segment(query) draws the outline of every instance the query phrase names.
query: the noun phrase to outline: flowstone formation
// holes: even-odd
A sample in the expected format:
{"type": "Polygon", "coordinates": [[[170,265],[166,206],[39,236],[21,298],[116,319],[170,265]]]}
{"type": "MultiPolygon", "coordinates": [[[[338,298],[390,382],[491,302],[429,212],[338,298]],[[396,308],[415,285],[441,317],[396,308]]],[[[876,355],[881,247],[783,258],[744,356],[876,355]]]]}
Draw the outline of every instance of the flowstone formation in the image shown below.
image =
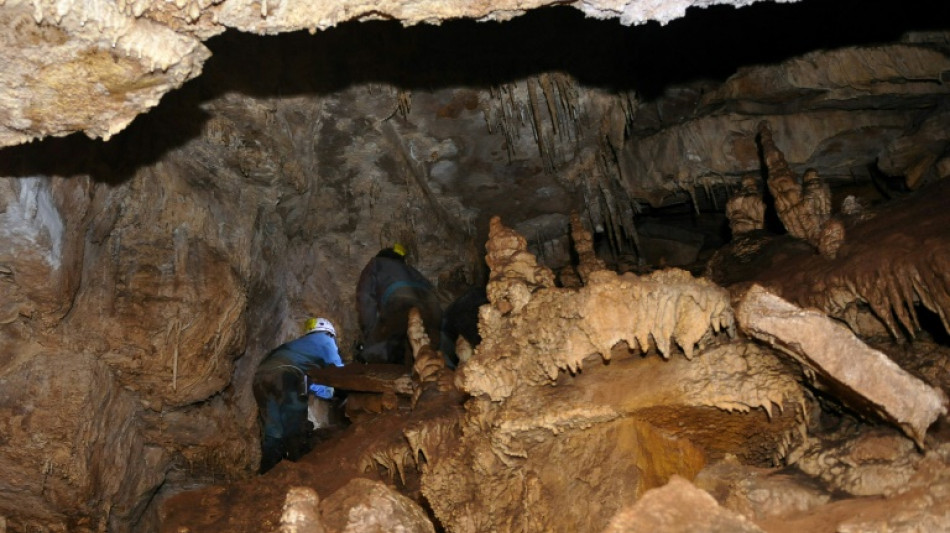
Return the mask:
{"type": "Polygon", "coordinates": [[[495,401],[508,397],[518,383],[542,384],[556,380],[561,370],[580,371],[587,356],[598,354],[609,360],[613,346],[622,341],[631,348],[645,351],[654,346],[664,357],[669,357],[676,345],[688,359],[718,334],[734,332],[734,321],[727,292],[706,280],[693,278],[688,272],[676,269],[658,271],[640,278],[630,273],[622,275],[605,270],[588,273],[589,283],[578,291],[563,290],[554,286],[554,275],[526,250],[526,240],[495,217],[491,222],[486,261],[492,272],[486,292],[493,305],[481,308],[479,329],[484,339],[478,351],[481,356],[472,359],[462,372],[463,388],[472,395],[487,394],[495,401]],[[511,357],[526,350],[545,357],[511,357]]]}
{"type": "Polygon", "coordinates": [[[602,270],[590,272],[587,285],[576,289],[554,287],[553,274],[526,251],[526,240],[496,218],[492,221],[487,259],[492,272],[488,288],[490,304],[481,308],[480,325],[483,341],[458,372],[457,384],[469,394],[455,452],[433,456],[422,476],[422,492],[441,523],[450,531],[520,530],[535,531],[598,531],[621,506],[677,474],[691,479],[708,460],[736,453],[751,463],[770,464],[780,460],[792,443],[801,441],[807,417],[806,394],[774,353],[748,342],[729,339],[734,320],[726,291],[706,281],[673,269],[640,278],[602,270]]]}

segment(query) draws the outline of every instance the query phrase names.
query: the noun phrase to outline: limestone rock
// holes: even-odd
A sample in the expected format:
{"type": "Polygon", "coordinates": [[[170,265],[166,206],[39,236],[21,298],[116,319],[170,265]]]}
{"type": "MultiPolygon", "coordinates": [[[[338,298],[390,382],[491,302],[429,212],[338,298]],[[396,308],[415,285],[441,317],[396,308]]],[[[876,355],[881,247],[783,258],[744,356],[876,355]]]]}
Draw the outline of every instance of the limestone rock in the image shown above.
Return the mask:
{"type": "Polygon", "coordinates": [[[774,469],[769,469],[742,464],[733,456],[727,456],[722,460],[703,469],[693,481],[695,486],[708,492],[724,507],[757,522],[771,518],[777,518],[790,515],[805,513],[831,501],[831,496],[816,483],[802,475],[774,469]]]}
{"type": "MultiPolygon", "coordinates": [[[[707,104],[735,98],[741,94],[744,99],[757,100],[769,93],[768,102],[773,107],[794,107],[806,99],[816,102],[854,98],[863,98],[869,101],[890,101],[901,96],[935,94],[928,84],[934,74],[950,66],[950,58],[936,50],[907,43],[896,43],[891,45],[855,47],[816,51],[784,62],[774,68],[758,69],[742,69],[719,88],[703,98],[707,104]],[[905,81],[912,86],[904,86],[905,81]]],[[[946,89],[938,89],[938,94],[946,89]]]]}
{"type": "Polygon", "coordinates": [[[29,177],[18,180],[3,180],[0,184],[0,236],[5,244],[0,252],[0,324],[11,324],[21,316],[35,319],[47,324],[55,323],[65,313],[77,290],[81,267],[77,260],[83,248],[83,241],[79,234],[82,220],[87,212],[92,187],[89,179],[68,180],[57,178],[29,177]]]}
{"type": "Polygon", "coordinates": [[[759,524],[767,531],[782,530],[806,531],[832,527],[837,531],[856,533],[878,531],[943,531],[950,525],[947,498],[950,493],[950,448],[945,442],[921,455],[907,439],[892,432],[866,428],[849,438],[845,433],[827,436],[834,442],[822,453],[813,454],[819,447],[809,451],[800,465],[802,469],[817,475],[832,487],[842,489],[841,495],[852,490],[876,495],[860,497],[839,497],[834,501],[812,509],[808,512],[761,520],[759,524]]]}
{"type": "Polygon", "coordinates": [[[879,161],[879,169],[886,174],[894,176],[903,176],[907,186],[912,189],[916,189],[926,183],[946,177],[946,160],[940,158],[946,151],[950,143],[947,133],[950,122],[950,112],[941,110],[928,117],[920,124],[908,129],[906,133],[890,142],[884,151],[879,161]]]}
{"type": "Polygon", "coordinates": [[[863,428],[854,436],[841,439],[832,443],[830,438],[812,437],[795,454],[795,466],[812,477],[822,480],[830,489],[854,496],[892,496],[911,489],[911,480],[917,475],[925,456],[917,452],[913,442],[900,434],[886,429],[863,428]]]}
{"type": "MultiPolygon", "coordinates": [[[[163,95],[199,74],[210,53],[200,42],[231,27],[247,32],[274,34],[301,30],[320,31],[350,20],[397,19],[408,25],[464,17],[485,20],[506,20],[532,9],[554,3],[549,0],[514,1],[453,5],[436,0],[408,3],[402,0],[381,1],[368,8],[328,1],[301,4],[277,1],[259,3],[192,0],[170,3],[144,0],[62,2],[57,0],[9,0],[0,7],[0,23],[11,29],[0,42],[0,63],[6,67],[0,93],[6,115],[0,126],[0,147],[49,136],[60,136],[81,130],[91,137],[107,138],[126,127],[135,117],[156,105],[163,95]]],[[[698,0],[679,0],[654,7],[628,1],[580,4],[578,8],[597,18],[618,18],[623,25],[637,24],[652,20],[668,21],[683,16],[690,5],[709,5],[698,0]]]]}
{"type": "Polygon", "coordinates": [[[434,527],[423,509],[416,503],[380,482],[359,478],[353,480],[321,502],[320,511],[327,531],[335,533],[384,533],[396,531],[404,531],[408,533],[434,533],[434,527]]]}
{"type": "Polygon", "coordinates": [[[801,183],[789,168],[783,153],[776,146],[767,122],[763,121],[758,126],[758,137],[768,171],[767,184],[773,198],[778,216],[791,236],[807,241],[820,251],[822,255],[830,259],[834,258],[844,239],[844,228],[840,223],[835,225],[833,229],[825,229],[831,217],[831,192],[827,184],[823,182],[814,169],[809,169],[804,173],[801,183]]]}
{"type": "Polygon", "coordinates": [[[850,331],[817,311],[799,308],[759,286],[754,286],[746,292],[737,310],[737,318],[743,332],[778,347],[800,362],[809,374],[818,377],[816,385],[828,389],[846,404],[867,414],[875,414],[898,426],[921,446],[928,427],[941,415],[947,413],[947,397],[942,391],[932,388],[904,371],[882,353],[867,346],[850,331]]]}
{"type": "Polygon", "coordinates": [[[287,492],[281,519],[280,533],[321,533],[325,532],[319,512],[319,497],[315,491],[307,487],[291,487],[287,492]]]}
{"type": "Polygon", "coordinates": [[[725,213],[729,221],[733,239],[751,231],[764,229],[765,206],[759,187],[759,179],[754,175],[749,175],[742,179],[741,189],[729,199],[726,205],[725,213]]]}
{"type": "Polygon", "coordinates": [[[108,365],[88,355],[80,356],[49,351],[35,345],[30,357],[0,378],[4,401],[0,406],[0,425],[4,446],[0,459],[0,469],[4,474],[0,486],[0,515],[7,516],[13,529],[69,530],[69,518],[63,514],[63,509],[71,509],[78,515],[102,517],[89,525],[91,529],[123,530],[125,523],[139,511],[138,495],[156,490],[161,484],[170,460],[169,454],[153,444],[133,418],[140,407],[134,396],[111,379],[108,365]]]}
{"type": "Polygon", "coordinates": [[[679,476],[673,476],[665,486],[648,491],[635,503],[624,509],[612,518],[610,524],[604,529],[603,533],[701,532],[708,533],[760,533],[764,531],[741,515],[719,506],[709,494],[697,488],[688,481],[679,476]]]}
{"type": "MultiPolygon", "coordinates": [[[[503,315],[493,304],[482,307],[480,327],[484,337],[474,356],[459,368],[458,383],[475,397],[467,400],[454,453],[433,455],[422,477],[422,491],[441,523],[453,531],[469,532],[490,530],[583,531],[600,530],[623,503],[616,494],[640,494],[667,481],[674,474],[692,477],[708,459],[739,453],[746,462],[774,465],[800,439],[806,423],[805,394],[774,353],[747,342],[708,342],[701,339],[731,325],[731,310],[721,290],[681,271],[668,270],[640,279],[597,270],[590,273],[586,286],[576,290],[542,287],[526,294],[524,305],[503,315]],[[661,353],[670,354],[669,338],[674,338],[692,358],[642,356],[654,339],[661,353]],[[590,502],[581,509],[570,502],[590,502]]],[[[524,243],[498,225],[494,234],[510,244],[505,257],[518,257],[518,262],[495,261],[495,283],[524,283],[536,269],[533,259],[521,252],[524,243]]]]}
{"type": "MultiPolygon", "coordinates": [[[[935,102],[941,100],[949,89],[927,80],[939,80],[941,72],[950,69],[950,57],[936,49],[904,43],[875,47],[857,47],[818,51],[774,65],[743,68],[719,86],[676,87],[655,102],[641,105],[636,111],[636,126],[620,155],[627,188],[654,205],[662,205],[664,196],[700,185],[707,178],[734,185],[738,176],[759,171],[759,157],[753,138],[758,121],[768,120],[793,172],[802,173],[808,168],[818,168],[825,179],[852,180],[852,169],[883,159],[887,173],[896,176],[910,174],[918,162],[946,144],[946,129],[940,130],[941,118],[919,130],[916,110],[920,99],[935,102]],[[683,97],[680,93],[691,93],[687,102],[673,111],[662,107],[683,97]],[[869,111],[836,109],[842,101],[869,111]]],[[[932,166],[923,169],[933,174],[932,166]]]]}
{"type": "Polygon", "coordinates": [[[91,137],[107,138],[126,127],[137,115],[155,106],[164,94],[198,75],[210,52],[194,36],[177,32],[164,24],[124,12],[116,2],[89,1],[64,3],[48,0],[33,2],[14,0],[0,6],[0,21],[10,30],[0,40],[0,64],[4,65],[5,74],[0,85],[0,98],[5,112],[0,128],[0,146],[6,146],[48,136],[61,136],[83,130],[91,137]]]}

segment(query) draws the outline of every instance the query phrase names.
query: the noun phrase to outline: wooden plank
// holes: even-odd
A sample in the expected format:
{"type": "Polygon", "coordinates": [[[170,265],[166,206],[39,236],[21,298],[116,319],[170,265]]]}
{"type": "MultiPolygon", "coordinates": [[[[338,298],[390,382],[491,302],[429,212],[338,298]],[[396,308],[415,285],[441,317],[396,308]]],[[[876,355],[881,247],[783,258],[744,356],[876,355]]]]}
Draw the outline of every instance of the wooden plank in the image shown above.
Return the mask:
{"type": "Polygon", "coordinates": [[[408,368],[402,365],[392,364],[364,364],[354,363],[343,367],[331,367],[308,370],[307,374],[311,382],[331,386],[338,389],[350,391],[382,393],[391,392],[398,394],[412,395],[412,383],[408,368]]]}

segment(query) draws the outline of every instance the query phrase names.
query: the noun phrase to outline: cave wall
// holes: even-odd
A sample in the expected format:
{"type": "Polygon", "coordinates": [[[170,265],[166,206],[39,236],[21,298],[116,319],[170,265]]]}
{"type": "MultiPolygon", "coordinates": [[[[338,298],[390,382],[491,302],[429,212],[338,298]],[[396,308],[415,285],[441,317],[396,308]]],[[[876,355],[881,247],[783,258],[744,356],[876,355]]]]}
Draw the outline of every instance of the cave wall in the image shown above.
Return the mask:
{"type": "Polygon", "coordinates": [[[163,496],[196,482],[245,477],[258,463],[256,408],[249,386],[255,368],[270,348],[296,335],[306,316],[326,316],[336,323],[345,358],[357,337],[353,294],[361,267],[381,248],[399,240],[410,249],[410,260],[435,282],[441,273],[457,271],[471,283],[478,274],[477,226],[494,212],[463,202],[474,197],[490,205],[506,194],[526,198],[543,189],[549,201],[542,205],[500,205],[511,218],[563,214],[578,205],[573,194],[543,169],[534,141],[526,134],[517,141],[525,160],[511,166],[504,136],[482,136],[489,91],[454,88],[413,94],[410,111],[399,106],[409,95],[383,84],[365,84],[327,94],[259,98],[213,86],[219,79],[209,75],[209,85],[195,84],[106,147],[78,139],[16,149],[7,171],[20,177],[3,179],[4,227],[15,245],[0,255],[4,270],[4,406],[11,420],[4,444],[6,506],[0,512],[18,524],[52,524],[52,528],[128,529],[149,516],[163,496]],[[25,510],[12,495],[24,493],[36,503],[25,510]],[[44,156],[58,151],[73,160],[67,164],[44,156]],[[30,175],[66,171],[78,174],[68,178],[30,175]],[[46,479],[56,479],[58,493],[50,497],[46,479]],[[59,433],[46,435],[52,418],[59,433]]]}
{"type": "Polygon", "coordinates": [[[619,157],[625,179],[632,194],[660,205],[683,190],[693,191],[726,185],[735,187],[743,174],[758,174],[762,165],[754,129],[759,122],[767,119],[794,172],[800,175],[808,168],[818,168],[823,178],[839,182],[867,181],[873,169],[892,176],[906,176],[909,184],[947,176],[947,134],[948,117],[945,107],[950,88],[939,80],[950,67],[945,33],[904,35],[901,42],[883,46],[865,46],[816,51],[765,68],[744,68],[721,84],[700,83],[672,88],[663,97],[640,106],[631,122],[633,131],[619,157]]]}

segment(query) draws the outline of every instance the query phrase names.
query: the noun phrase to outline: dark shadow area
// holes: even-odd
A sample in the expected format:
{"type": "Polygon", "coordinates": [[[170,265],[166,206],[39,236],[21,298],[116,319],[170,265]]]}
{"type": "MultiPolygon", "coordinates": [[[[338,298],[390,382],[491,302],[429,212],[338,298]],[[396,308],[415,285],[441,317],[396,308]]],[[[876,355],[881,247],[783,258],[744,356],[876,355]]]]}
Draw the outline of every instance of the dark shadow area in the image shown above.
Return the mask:
{"type": "Polygon", "coordinates": [[[813,50],[894,42],[906,31],[950,27],[942,2],[910,1],[807,0],[796,4],[757,3],[737,10],[730,5],[688,10],[687,16],[663,26],[655,22],[633,27],[621,26],[617,20],[587,19],[581,11],[567,7],[541,8],[504,23],[451,20],[439,26],[419,25],[406,28],[396,21],[348,22],[316,35],[300,32],[271,37],[228,32],[207,41],[213,53],[204,74],[215,91],[232,90],[259,96],[335,92],[357,83],[389,83],[408,89],[428,90],[459,86],[486,88],[545,72],[566,71],[585,86],[617,90],[636,90],[643,98],[652,99],[670,85],[703,79],[723,80],[743,66],[775,63],[813,50]]]}
{"type": "Polygon", "coordinates": [[[921,333],[930,338],[934,343],[946,346],[950,346],[950,333],[945,328],[942,320],[938,313],[932,311],[921,304],[916,304],[913,310],[916,314],[921,328],[921,333]]]}
{"type": "Polygon", "coordinates": [[[160,104],[147,113],[137,117],[127,128],[107,141],[89,138],[80,132],[64,137],[51,137],[30,143],[0,149],[0,177],[53,176],[70,177],[88,174],[96,181],[117,185],[130,179],[138,168],[156,163],[169,151],[185,143],[199,134],[204,123],[210,116],[200,109],[197,95],[200,90],[200,78],[164,96],[160,104]]]}
{"type": "Polygon", "coordinates": [[[702,79],[723,80],[742,66],[773,63],[814,50],[896,41],[906,31],[946,28],[948,23],[946,3],[929,0],[896,1],[892,0],[808,0],[793,4],[761,2],[739,9],[723,6],[689,10],[687,16],[664,26],[654,22],[632,27],[621,26],[617,20],[596,20],[571,7],[541,8],[507,22],[448,21],[439,26],[418,25],[407,28],[395,21],[348,22],[314,35],[304,32],[262,37],[230,30],[206,42],[213,53],[200,77],[164,97],[160,105],[107,142],[91,140],[80,134],[0,150],[0,176],[91,174],[97,180],[115,184],[126,180],[136,168],[158,161],[164,153],[196,135],[208,117],[198,104],[232,91],[260,97],[329,94],[360,83],[387,83],[411,90],[430,90],[459,86],[485,88],[552,71],[568,72],[584,86],[636,91],[645,99],[655,98],[668,86],[702,79]]]}

